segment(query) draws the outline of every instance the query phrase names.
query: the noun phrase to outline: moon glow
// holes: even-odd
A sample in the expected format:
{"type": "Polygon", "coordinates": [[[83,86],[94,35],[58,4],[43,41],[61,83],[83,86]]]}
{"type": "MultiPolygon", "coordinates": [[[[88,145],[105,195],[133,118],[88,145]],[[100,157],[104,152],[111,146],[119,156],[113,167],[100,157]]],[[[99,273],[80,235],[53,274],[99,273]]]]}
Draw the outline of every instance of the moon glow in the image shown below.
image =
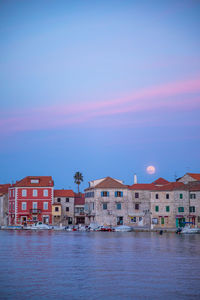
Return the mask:
{"type": "Polygon", "coordinates": [[[154,166],[149,166],[146,168],[146,172],[149,174],[153,174],[157,171],[156,170],[154,166]]]}

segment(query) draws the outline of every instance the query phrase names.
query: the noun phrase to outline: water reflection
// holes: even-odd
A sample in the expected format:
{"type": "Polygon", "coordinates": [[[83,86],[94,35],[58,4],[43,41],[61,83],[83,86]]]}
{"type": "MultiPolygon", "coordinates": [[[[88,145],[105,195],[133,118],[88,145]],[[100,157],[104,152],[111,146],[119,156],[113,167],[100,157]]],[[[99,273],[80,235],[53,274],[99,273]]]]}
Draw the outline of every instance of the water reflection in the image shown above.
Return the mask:
{"type": "Polygon", "coordinates": [[[178,236],[174,234],[165,234],[161,235],[154,233],[140,233],[74,232],[64,232],[42,231],[38,232],[26,231],[0,231],[0,258],[1,264],[0,281],[1,299],[19,299],[23,298],[36,299],[53,299],[57,298],[62,299],[70,298],[75,299],[145,299],[156,299],[162,297],[166,299],[197,299],[200,295],[199,279],[200,271],[200,235],[178,236]]]}

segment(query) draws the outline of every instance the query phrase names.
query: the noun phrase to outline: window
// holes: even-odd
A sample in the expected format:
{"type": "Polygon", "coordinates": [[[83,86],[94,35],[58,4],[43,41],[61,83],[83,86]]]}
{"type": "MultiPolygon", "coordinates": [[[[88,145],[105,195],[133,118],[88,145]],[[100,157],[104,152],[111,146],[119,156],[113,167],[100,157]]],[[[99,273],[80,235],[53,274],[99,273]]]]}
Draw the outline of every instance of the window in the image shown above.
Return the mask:
{"type": "Polygon", "coordinates": [[[196,199],[196,194],[195,193],[191,193],[190,195],[190,199],[196,199]]]}
{"type": "Polygon", "coordinates": [[[44,210],[48,210],[48,202],[44,202],[43,204],[43,208],[44,210]]]}
{"type": "Polygon", "coordinates": [[[107,203],[103,203],[103,210],[107,210],[107,203]]]}
{"type": "Polygon", "coordinates": [[[22,196],[25,197],[27,196],[27,192],[24,188],[22,191],[22,196]]]}
{"type": "Polygon", "coordinates": [[[57,202],[60,203],[61,202],[61,198],[57,198],[57,202]]]}
{"type": "Polygon", "coordinates": [[[39,183],[39,179],[31,179],[31,183],[39,183]]]}
{"type": "Polygon", "coordinates": [[[143,221],[142,220],[142,217],[139,217],[139,222],[143,221]]]}
{"type": "Polygon", "coordinates": [[[66,198],[66,203],[69,202],[69,198],[66,198]]]}
{"type": "Polygon", "coordinates": [[[27,203],[26,202],[22,202],[22,210],[26,210],[27,208],[27,203]]]}
{"type": "Polygon", "coordinates": [[[200,216],[198,216],[198,223],[200,223],[200,216]]]}
{"type": "Polygon", "coordinates": [[[11,196],[11,189],[9,192],[10,198],[11,196]]]}
{"type": "Polygon", "coordinates": [[[66,207],[66,212],[70,211],[69,210],[69,207],[66,207]]]}
{"type": "Polygon", "coordinates": [[[183,194],[179,194],[179,198],[182,199],[183,199],[183,194]]]}
{"type": "Polygon", "coordinates": [[[136,203],[135,206],[135,210],[139,210],[139,203],[136,203]]]}
{"type": "Polygon", "coordinates": [[[101,193],[101,197],[108,197],[109,196],[109,192],[105,191],[102,191],[101,193]]]}
{"type": "Polygon", "coordinates": [[[56,206],[55,209],[56,213],[57,212],[59,211],[59,207],[56,206]]]}
{"type": "Polygon", "coordinates": [[[139,193],[137,191],[135,194],[135,198],[139,198],[139,193]]]}
{"type": "Polygon", "coordinates": [[[37,209],[37,202],[33,202],[32,206],[34,206],[31,208],[36,209],[37,209]]]}
{"type": "Polygon", "coordinates": [[[166,212],[169,212],[170,210],[170,206],[166,206],[166,212]]]}
{"type": "Polygon", "coordinates": [[[152,224],[153,224],[157,225],[158,223],[158,219],[156,218],[152,218],[152,224]]]}
{"type": "Polygon", "coordinates": [[[178,212],[184,212],[184,207],[178,207],[178,212]]]}
{"type": "Polygon", "coordinates": [[[159,206],[155,206],[155,211],[158,212],[159,210],[159,206]]]}
{"type": "Polygon", "coordinates": [[[86,199],[87,198],[94,197],[94,192],[88,192],[86,193],[85,194],[86,199]]]}
{"type": "Polygon", "coordinates": [[[123,197],[123,192],[120,191],[116,191],[115,193],[115,197],[123,197]]]}
{"type": "Polygon", "coordinates": [[[15,203],[13,201],[13,211],[15,208],[15,203]]]}
{"type": "Polygon", "coordinates": [[[166,194],[166,199],[169,199],[169,194],[166,194]]]}
{"type": "Polygon", "coordinates": [[[159,199],[159,194],[155,194],[155,198],[158,199],[159,199]]]}
{"type": "Polygon", "coordinates": [[[46,197],[48,196],[48,190],[45,189],[43,192],[43,196],[46,197]]]}
{"type": "Polygon", "coordinates": [[[164,223],[164,217],[161,217],[161,225],[164,225],[165,221],[164,223]]]}
{"type": "Polygon", "coordinates": [[[37,216],[33,216],[33,222],[36,222],[37,220],[37,216]]]}
{"type": "Polygon", "coordinates": [[[190,206],[189,211],[191,212],[195,212],[195,206],[190,206]]]}
{"type": "Polygon", "coordinates": [[[33,196],[36,197],[37,197],[38,193],[37,194],[37,190],[34,189],[33,192],[33,196]]]}
{"type": "Polygon", "coordinates": [[[116,206],[117,210],[121,210],[121,203],[117,203],[116,206]]]}

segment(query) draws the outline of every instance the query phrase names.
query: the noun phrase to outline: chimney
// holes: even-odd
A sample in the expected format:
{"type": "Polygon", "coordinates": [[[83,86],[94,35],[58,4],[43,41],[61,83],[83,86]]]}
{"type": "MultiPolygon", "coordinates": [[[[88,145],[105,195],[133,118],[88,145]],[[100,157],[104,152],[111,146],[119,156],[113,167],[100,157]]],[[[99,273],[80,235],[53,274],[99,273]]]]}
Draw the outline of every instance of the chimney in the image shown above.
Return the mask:
{"type": "Polygon", "coordinates": [[[137,184],[137,176],[138,175],[134,174],[134,184],[137,184]]]}

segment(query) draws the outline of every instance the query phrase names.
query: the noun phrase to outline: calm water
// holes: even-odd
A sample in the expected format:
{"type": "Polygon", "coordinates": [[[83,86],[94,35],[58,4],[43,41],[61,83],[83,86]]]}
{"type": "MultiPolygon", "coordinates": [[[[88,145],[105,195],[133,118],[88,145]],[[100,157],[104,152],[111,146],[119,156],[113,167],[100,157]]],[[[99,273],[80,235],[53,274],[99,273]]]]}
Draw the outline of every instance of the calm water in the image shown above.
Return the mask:
{"type": "Polygon", "coordinates": [[[200,235],[191,235],[179,236],[171,234],[143,233],[75,232],[55,232],[43,231],[39,232],[23,231],[0,231],[0,299],[129,299],[200,299],[200,235]]]}

